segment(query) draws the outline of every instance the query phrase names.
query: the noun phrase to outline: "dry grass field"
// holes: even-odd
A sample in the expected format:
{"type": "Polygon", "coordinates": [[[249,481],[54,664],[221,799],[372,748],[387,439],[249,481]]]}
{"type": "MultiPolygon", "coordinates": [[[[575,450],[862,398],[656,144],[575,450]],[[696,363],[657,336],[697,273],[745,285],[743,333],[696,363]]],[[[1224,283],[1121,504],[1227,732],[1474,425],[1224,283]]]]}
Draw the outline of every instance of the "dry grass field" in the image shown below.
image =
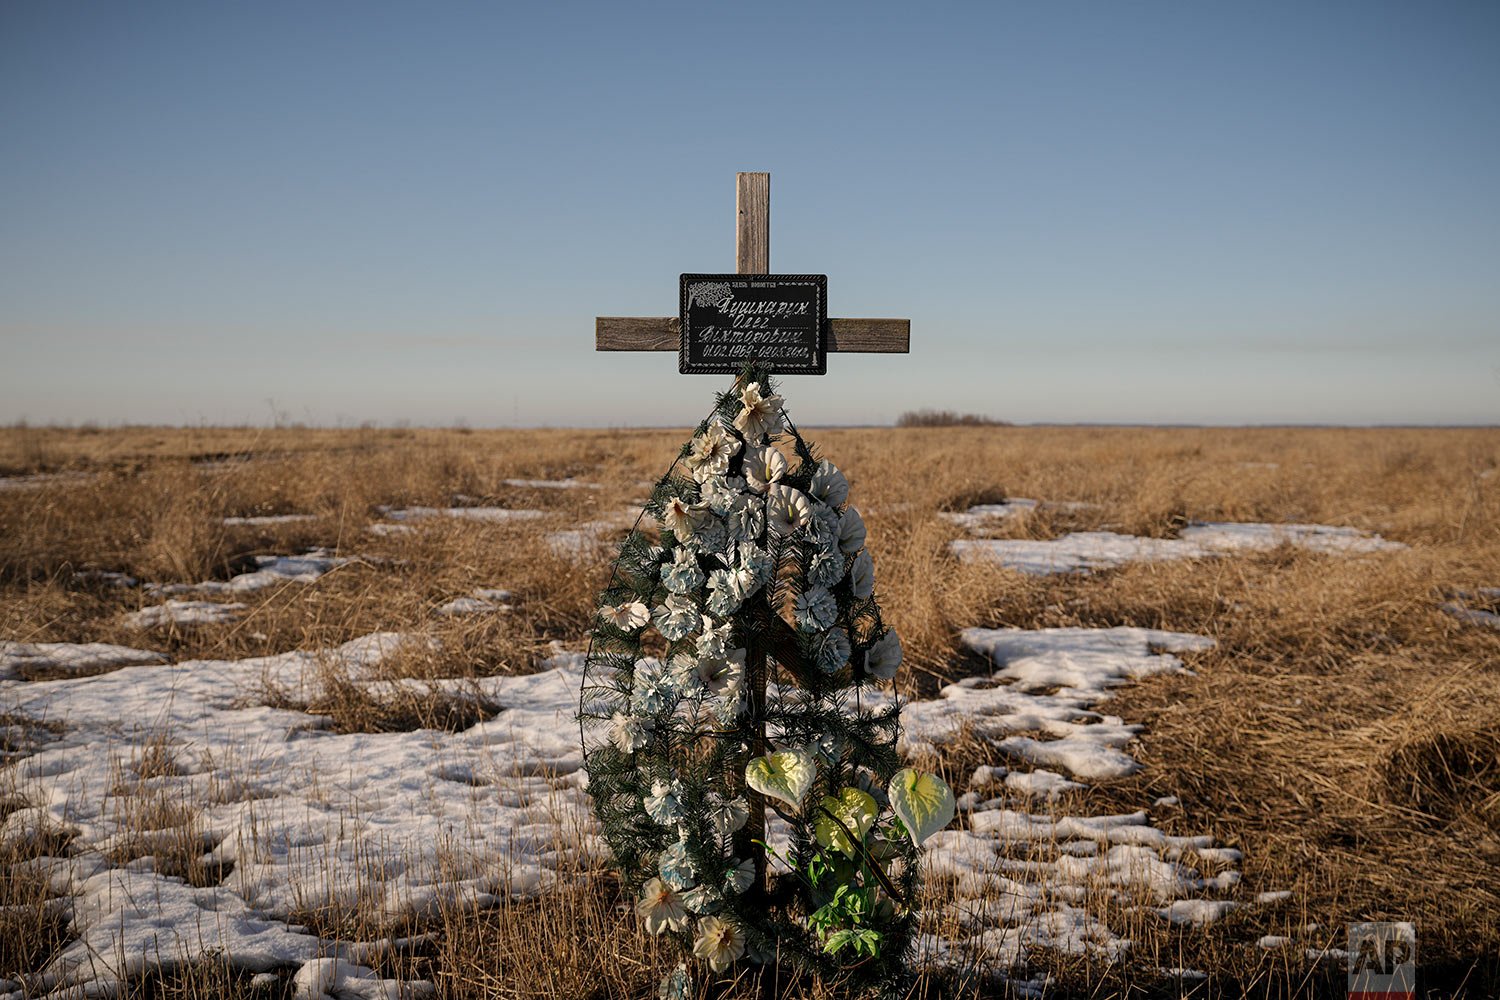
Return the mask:
{"type": "MultiPolygon", "coordinates": [[[[850,477],[852,502],[866,514],[882,606],[908,651],[897,688],[909,699],[933,699],[945,683],[991,669],[959,641],[961,629],[1140,626],[1212,637],[1215,648],[1182,655],[1190,671],[1154,674],[1119,687],[1102,711],[1143,727],[1127,750],[1142,768],[1029,806],[1033,812],[1096,816],[1145,810],[1166,835],[1204,835],[1243,854],[1233,910],[1203,924],[1170,922],[1152,908],[1104,893],[1085,905],[1130,947],[1112,959],[1098,952],[1029,946],[1024,979],[1049,996],[1343,996],[1344,964],[1318,952],[1343,946],[1350,921],[1414,921],[1423,989],[1435,996],[1500,994],[1500,631],[1443,610],[1445,602],[1493,612],[1500,571],[1500,430],[1186,429],[961,427],[806,431],[850,477]],[[1209,559],[1133,563],[1090,574],[1029,575],[952,556],[947,544],[966,529],[939,515],[1010,497],[1059,502],[991,525],[990,536],[1043,539],[1091,529],[1168,539],[1192,521],[1287,522],[1352,526],[1408,546],[1369,555],[1325,554],[1289,545],[1209,559]]],[[[225,697],[323,717],[336,734],[460,733],[508,711],[505,686],[581,643],[625,516],[668,466],[687,431],[530,431],[145,428],[106,430],[11,427],[0,432],[0,601],[0,640],[23,643],[109,643],[157,652],[168,662],[226,661],[335,647],[378,631],[419,637],[378,662],[376,684],[330,659],[305,690],[266,680],[225,697]],[[131,625],[128,616],[167,598],[96,575],[98,570],[164,585],[223,581],[256,567],[256,556],[295,555],[318,546],[346,559],[313,580],[206,598],[246,605],[225,622],[131,625]],[[542,511],[531,520],[434,516],[376,533],[391,509],[458,506],[542,511]],[[439,608],[482,587],[510,590],[505,613],[439,614],[439,608]],[[562,489],[536,482],[572,479],[596,485],[562,489]],[[302,520],[225,523],[291,513],[302,520]]],[[[576,850],[584,833],[562,830],[552,857],[560,877],[533,893],[445,893],[424,909],[391,916],[358,890],[294,908],[291,921],[329,944],[359,942],[358,960],[388,978],[431,981],[440,997],[648,997],[672,959],[642,934],[597,854],[576,850]]],[[[211,853],[216,802],[187,794],[191,738],[165,729],[119,756],[117,781],[75,792],[115,810],[108,844],[47,820],[29,758],[70,731],[67,718],[36,718],[16,707],[27,688],[63,676],[43,663],[0,682],[5,762],[0,774],[0,976],[19,997],[45,994],[44,967],[79,935],[67,894],[33,859],[100,855],[107,866],[149,865],[201,888],[226,883],[231,865],[211,853]]],[[[291,969],[255,977],[228,955],[207,952],[188,962],[148,962],[125,975],[127,995],[145,997],[292,996],[291,969]]],[[[977,735],[945,746],[937,763],[960,795],[976,766],[1000,759],[977,735]]],[[[906,996],[997,996],[1003,983],[948,971],[922,975],[906,996]]],[[[840,996],[838,984],[768,981],[734,984],[725,995],[840,996]]],[[[929,879],[933,913],[949,879],[929,879]]],[[[455,867],[508,864],[454,855],[455,867]]],[[[474,781],[476,797],[504,790],[474,781]]]]}

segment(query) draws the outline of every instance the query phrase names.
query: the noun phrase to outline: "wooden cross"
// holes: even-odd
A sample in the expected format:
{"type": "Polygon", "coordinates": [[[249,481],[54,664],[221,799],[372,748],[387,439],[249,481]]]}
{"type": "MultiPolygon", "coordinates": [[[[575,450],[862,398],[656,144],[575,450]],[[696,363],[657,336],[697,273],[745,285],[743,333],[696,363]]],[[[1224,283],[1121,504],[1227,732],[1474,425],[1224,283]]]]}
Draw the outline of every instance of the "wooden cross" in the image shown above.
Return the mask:
{"type": "MultiPolygon", "coordinates": [[[[742,172],[737,174],[736,266],[739,274],[769,274],[769,172],[742,172]]],[[[596,317],[596,351],[678,351],[680,346],[680,319],[675,317],[596,317]]],[[[858,353],[909,353],[910,319],[856,318],[830,318],[826,335],[827,352],[858,353]]]]}
{"type": "MultiPolygon", "coordinates": [[[[753,733],[747,753],[751,759],[767,752],[765,721],[768,657],[795,666],[799,657],[797,640],[788,625],[767,605],[763,594],[743,609],[746,619],[755,623],[741,638],[746,648],[747,707],[753,733]]],[[[740,275],[769,275],[769,172],[742,172],[737,174],[736,266],[740,275]]],[[[909,319],[831,318],[825,330],[824,344],[827,352],[860,353],[909,353],[909,319]]],[[[679,351],[681,344],[680,317],[644,318],[596,317],[596,351],[679,351]]],[[[767,887],[767,865],[764,848],[756,845],[765,839],[765,798],[741,784],[749,806],[749,819],[737,836],[737,850],[753,858],[756,870],[755,885],[761,892],[767,887]]]]}

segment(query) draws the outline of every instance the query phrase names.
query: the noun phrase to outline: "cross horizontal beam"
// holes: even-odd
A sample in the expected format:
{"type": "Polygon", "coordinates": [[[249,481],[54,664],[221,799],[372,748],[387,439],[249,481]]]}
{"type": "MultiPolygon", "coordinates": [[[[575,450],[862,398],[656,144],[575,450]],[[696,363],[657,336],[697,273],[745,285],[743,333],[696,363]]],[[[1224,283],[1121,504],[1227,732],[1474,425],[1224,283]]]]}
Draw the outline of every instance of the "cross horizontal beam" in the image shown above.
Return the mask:
{"type": "MultiPolygon", "coordinates": [[[[596,317],[596,351],[678,351],[680,346],[680,321],[678,317],[596,317]]],[[[864,318],[830,318],[827,345],[828,353],[909,353],[910,319],[864,318]]]]}

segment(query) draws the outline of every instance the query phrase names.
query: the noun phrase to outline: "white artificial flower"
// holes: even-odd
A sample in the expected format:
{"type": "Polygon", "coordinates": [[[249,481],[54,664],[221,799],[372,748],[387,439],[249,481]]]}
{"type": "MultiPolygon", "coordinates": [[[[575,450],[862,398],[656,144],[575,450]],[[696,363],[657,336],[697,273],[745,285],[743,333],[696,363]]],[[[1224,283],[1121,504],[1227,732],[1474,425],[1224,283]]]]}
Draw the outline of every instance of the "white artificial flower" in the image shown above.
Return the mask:
{"type": "Polygon", "coordinates": [[[671,595],[666,600],[664,605],[655,609],[653,613],[653,624],[669,642],[677,642],[699,628],[701,619],[697,608],[689,598],[678,595],[671,595]]]}
{"type": "Polygon", "coordinates": [[[681,897],[678,892],[666,884],[659,878],[653,877],[644,884],[635,906],[637,914],[642,918],[649,933],[657,936],[667,930],[682,931],[687,927],[687,914],[681,897]]]}
{"type": "Polygon", "coordinates": [[[721,905],[717,895],[709,890],[707,886],[699,886],[682,893],[682,901],[687,910],[696,915],[705,915],[717,912],[721,905]]]}
{"type": "Polygon", "coordinates": [[[788,470],[788,463],[782,452],[771,444],[765,447],[749,449],[746,454],[743,469],[747,485],[751,489],[759,493],[765,493],[770,485],[780,481],[788,470]]]}
{"type": "Polygon", "coordinates": [[[704,617],[702,621],[703,631],[696,645],[696,652],[700,658],[722,658],[726,656],[732,639],[733,625],[728,619],[717,623],[710,617],[704,617]]]}
{"type": "Polygon", "coordinates": [[[651,819],[661,825],[670,827],[682,819],[681,794],[683,790],[679,781],[674,779],[671,783],[657,781],[653,782],[650,795],[644,797],[643,804],[646,812],[651,819]]]}
{"type": "Polygon", "coordinates": [[[695,956],[707,962],[712,970],[717,973],[723,972],[735,961],[742,957],[745,951],[745,937],[740,927],[732,921],[714,916],[705,916],[698,921],[698,935],[694,943],[693,952],[695,956]]]}
{"type": "Polygon", "coordinates": [[[841,628],[833,628],[826,631],[816,644],[815,653],[815,663],[824,674],[835,674],[847,664],[851,654],[851,645],[846,631],[841,628]]]}
{"type": "Polygon", "coordinates": [[[675,552],[673,562],[661,565],[660,578],[666,590],[673,594],[684,595],[690,593],[703,585],[705,576],[695,556],[685,548],[677,548],[675,552]]]}
{"type": "Polygon", "coordinates": [[[621,712],[617,712],[612,717],[611,740],[622,753],[629,754],[641,749],[647,744],[652,724],[650,719],[644,719],[621,712]]]}
{"type": "Polygon", "coordinates": [[[769,582],[775,574],[776,564],[770,553],[758,545],[748,542],[740,544],[739,551],[740,562],[737,570],[747,575],[751,582],[746,589],[746,596],[752,594],[758,589],[769,582]]]}
{"type": "Polygon", "coordinates": [[[889,630],[884,636],[869,648],[866,658],[866,669],[869,674],[883,680],[891,680],[902,661],[903,655],[900,640],[895,630],[889,630]]]}
{"type": "Polygon", "coordinates": [[[689,538],[698,530],[703,518],[703,511],[694,505],[690,505],[680,497],[673,497],[665,504],[660,520],[664,527],[671,531],[680,540],[689,538]]]}
{"type": "Polygon", "coordinates": [[[746,892],[754,884],[755,874],[755,865],[753,859],[747,859],[734,864],[725,874],[724,884],[726,892],[731,892],[736,895],[740,895],[746,892]]]}
{"type": "Polygon", "coordinates": [[[866,528],[862,517],[857,510],[852,506],[845,509],[840,521],[838,534],[840,550],[847,554],[852,554],[864,546],[866,538],[866,528]]]}
{"type": "Polygon", "coordinates": [[[702,480],[701,495],[703,504],[713,513],[720,516],[727,516],[738,510],[745,503],[747,487],[743,477],[729,477],[721,475],[715,475],[702,480]]]}
{"type": "Polygon", "coordinates": [[[800,629],[810,632],[819,632],[830,628],[836,620],[838,609],[836,600],[827,588],[812,585],[794,600],[793,613],[800,629]]]}
{"type": "Polygon", "coordinates": [[[730,511],[726,518],[726,526],[730,536],[741,543],[758,541],[765,528],[765,502],[761,497],[752,497],[743,498],[743,502],[730,511]]]}
{"type": "Polygon", "coordinates": [[[808,522],[811,515],[811,502],[806,494],[792,487],[776,484],[769,487],[767,505],[767,521],[772,532],[780,536],[788,535],[808,522]]]}
{"type": "Polygon", "coordinates": [[[723,520],[702,508],[695,532],[692,536],[681,540],[684,547],[700,555],[711,557],[716,556],[723,552],[730,543],[729,537],[723,520]]]}
{"type": "Polygon", "coordinates": [[[625,632],[633,632],[650,622],[649,609],[641,601],[629,601],[616,606],[607,605],[600,608],[598,613],[600,618],[625,632]]]}
{"type": "Polygon", "coordinates": [[[868,549],[863,549],[853,561],[849,574],[853,596],[861,600],[868,599],[873,594],[874,584],[874,573],[873,560],[868,549]]]}
{"type": "Polygon", "coordinates": [[[745,674],[743,670],[728,675],[723,691],[718,697],[718,701],[713,710],[716,717],[725,725],[730,725],[745,711],[747,704],[745,674]]]}
{"type": "Polygon", "coordinates": [[[831,551],[818,551],[813,554],[809,565],[808,578],[811,583],[827,587],[833,587],[844,578],[846,567],[846,561],[842,552],[835,549],[831,551]]]}
{"type": "Polygon", "coordinates": [[[743,798],[724,799],[716,793],[709,793],[708,819],[716,835],[722,840],[743,828],[748,820],[748,804],[743,798]]]}
{"type": "Polygon", "coordinates": [[[845,503],[848,497],[849,485],[845,476],[827,459],[820,461],[814,472],[809,491],[811,495],[829,505],[837,507],[845,503]]]}
{"type": "Polygon", "coordinates": [[[710,476],[721,476],[727,473],[730,459],[740,451],[742,443],[717,422],[712,422],[703,434],[693,439],[685,462],[692,471],[696,480],[702,482],[710,476]]]}
{"type": "Polygon", "coordinates": [[[706,688],[714,694],[723,694],[740,681],[744,674],[747,651],[741,647],[727,651],[727,655],[720,657],[701,657],[697,662],[697,676],[706,688]]]}
{"type": "Polygon", "coordinates": [[[708,577],[709,595],[707,605],[709,611],[720,617],[728,617],[738,610],[744,600],[758,589],[760,585],[754,570],[744,566],[713,571],[708,577]]]}
{"type": "Polygon", "coordinates": [[[783,425],[782,397],[775,395],[763,395],[761,383],[755,382],[748,384],[741,393],[740,398],[743,408],[734,420],[734,425],[749,441],[757,442],[767,435],[777,433],[783,425]]]}
{"type": "Polygon", "coordinates": [[[654,715],[668,708],[681,694],[681,686],[672,672],[666,665],[655,659],[642,659],[635,664],[631,698],[631,709],[639,715],[654,715]]]}

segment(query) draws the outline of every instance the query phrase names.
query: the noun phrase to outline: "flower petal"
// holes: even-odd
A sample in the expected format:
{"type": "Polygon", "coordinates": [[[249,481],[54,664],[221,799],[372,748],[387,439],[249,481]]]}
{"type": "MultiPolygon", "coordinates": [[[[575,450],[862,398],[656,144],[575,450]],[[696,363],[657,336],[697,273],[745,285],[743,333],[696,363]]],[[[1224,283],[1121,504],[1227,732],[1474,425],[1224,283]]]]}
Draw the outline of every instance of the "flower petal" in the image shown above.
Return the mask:
{"type": "Polygon", "coordinates": [[[857,852],[849,837],[849,832],[862,839],[874,824],[878,811],[877,803],[869,794],[855,787],[845,787],[835,796],[824,797],[820,804],[822,808],[814,819],[814,833],[817,843],[822,847],[836,849],[851,857],[857,852]],[[838,822],[826,815],[831,814],[838,822]]]}
{"type": "Polygon", "coordinates": [[[794,809],[799,809],[817,774],[816,764],[812,755],[802,751],[779,751],[752,760],[747,764],[745,773],[747,782],[751,788],[765,795],[787,803],[794,809]]]}
{"type": "Polygon", "coordinates": [[[920,774],[913,769],[908,768],[897,772],[890,784],[888,792],[892,808],[905,825],[915,845],[920,847],[925,840],[952,821],[955,814],[955,800],[951,788],[938,776],[931,774],[920,774]]]}

